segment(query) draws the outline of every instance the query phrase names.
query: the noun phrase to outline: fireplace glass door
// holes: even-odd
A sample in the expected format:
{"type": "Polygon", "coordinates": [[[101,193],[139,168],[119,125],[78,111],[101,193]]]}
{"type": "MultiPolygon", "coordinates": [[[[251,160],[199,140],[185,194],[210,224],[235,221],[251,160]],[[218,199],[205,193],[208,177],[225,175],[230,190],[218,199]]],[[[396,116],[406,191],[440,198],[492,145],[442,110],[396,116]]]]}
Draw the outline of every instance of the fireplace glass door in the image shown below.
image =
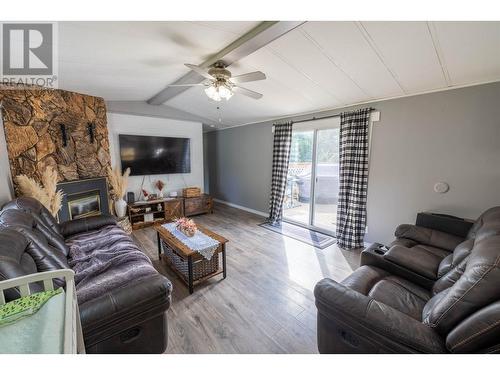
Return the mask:
{"type": "Polygon", "coordinates": [[[101,208],[99,190],[91,190],[93,191],[84,192],[68,196],[68,209],[70,217],[70,220],[73,220],[85,217],[94,216],[101,214],[101,208]]]}

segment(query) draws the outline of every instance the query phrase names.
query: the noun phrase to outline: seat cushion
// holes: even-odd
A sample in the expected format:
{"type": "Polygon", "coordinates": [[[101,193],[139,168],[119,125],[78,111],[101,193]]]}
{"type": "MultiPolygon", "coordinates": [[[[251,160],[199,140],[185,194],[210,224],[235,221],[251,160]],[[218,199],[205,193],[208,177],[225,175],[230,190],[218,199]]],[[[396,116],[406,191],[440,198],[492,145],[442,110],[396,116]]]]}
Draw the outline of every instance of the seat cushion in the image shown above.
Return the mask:
{"type": "Polygon", "coordinates": [[[438,269],[444,257],[450,253],[445,251],[441,254],[433,249],[427,249],[427,246],[419,245],[409,248],[397,245],[390,248],[388,252],[384,255],[384,259],[399,265],[429,279],[433,280],[437,279],[438,269]]]}
{"type": "Polygon", "coordinates": [[[125,233],[122,228],[117,225],[109,225],[96,230],[81,233],[67,238],[67,244],[70,249],[69,264],[75,273],[75,282],[78,300],[81,304],[121,287],[129,284],[131,280],[136,280],[158,274],[150,260],[137,246],[130,236],[125,233]]]}
{"type": "Polygon", "coordinates": [[[413,247],[427,252],[441,259],[443,259],[450,254],[450,251],[440,248],[428,245],[420,244],[417,245],[413,247]]]}
{"type": "Polygon", "coordinates": [[[450,234],[427,228],[409,224],[401,224],[396,228],[395,235],[398,239],[403,238],[412,240],[419,244],[429,246],[440,249],[446,250],[450,252],[454,250],[456,246],[464,240],[462,237],[455,236],[450,234]]]}
{"type": "Polygon", "coordinates": [[[417,320],[421,321],[422,311],[426,303],[431,297],[431,293],[423,288],[404,279],[390,274],[383,270],[370,266],[362,266],[355,271],[342,282],[343,285],[372,298],[377,301],[385,304],[417,320]]]}

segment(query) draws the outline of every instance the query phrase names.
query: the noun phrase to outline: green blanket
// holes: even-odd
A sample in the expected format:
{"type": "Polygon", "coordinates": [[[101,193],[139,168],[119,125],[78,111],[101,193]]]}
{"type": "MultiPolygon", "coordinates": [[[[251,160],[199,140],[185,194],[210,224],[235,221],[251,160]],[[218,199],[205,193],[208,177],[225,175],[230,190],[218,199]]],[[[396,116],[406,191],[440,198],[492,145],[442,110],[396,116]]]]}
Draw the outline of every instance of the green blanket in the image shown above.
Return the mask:
{"type": "Polygon", "coordinates": [[[51,291],[46,291],[33,294],[17,299],[0,306],[0,326],[6,325],[24,317],[29,316],[35,313],[52,297],[62,292],[62,288],[51,291]]]}
{"type": "Polygon", "coordinates": [[[61,289],[57,291],[38,293],[43,295],[21,301],[17,300],[12,302],[20,301],[8,307],[3,311],[3,322],[0,326],[0,353],[7,353],[16,354],[29,353],[33,354],[40,353],[62,353],[64,348],[65,294],[61,289]]]}

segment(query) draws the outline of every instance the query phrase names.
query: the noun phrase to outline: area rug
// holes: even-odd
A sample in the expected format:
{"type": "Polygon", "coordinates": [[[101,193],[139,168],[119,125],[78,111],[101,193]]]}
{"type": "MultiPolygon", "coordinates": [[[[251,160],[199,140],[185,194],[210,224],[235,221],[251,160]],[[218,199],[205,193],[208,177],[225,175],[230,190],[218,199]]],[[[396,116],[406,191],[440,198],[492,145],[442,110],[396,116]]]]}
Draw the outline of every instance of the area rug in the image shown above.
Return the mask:
{"type": "Polygon", "coordinates": [[[320,249],[324,249],[329,246],[336,243],[336,239],[334,237],[304,228],[303,227],[285,222],[283,222],[279,225],[272,225],[266,222],[258,225],[264,228],[268,229],[272,231],[308,244],[320,249]]]}

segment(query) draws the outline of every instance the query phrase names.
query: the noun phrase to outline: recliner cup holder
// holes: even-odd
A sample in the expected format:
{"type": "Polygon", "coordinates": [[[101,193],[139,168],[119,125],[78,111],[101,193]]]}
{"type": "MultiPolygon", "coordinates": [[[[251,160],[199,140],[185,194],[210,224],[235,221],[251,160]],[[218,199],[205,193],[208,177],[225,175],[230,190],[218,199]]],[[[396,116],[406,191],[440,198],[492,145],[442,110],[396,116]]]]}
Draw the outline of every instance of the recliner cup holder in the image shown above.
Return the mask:
{"type": "Polygon", "coordinates": [[[379,248],[375,249],[374,252],[378,254],[383,255],[385,254],[385,251],[379,248]]]}

